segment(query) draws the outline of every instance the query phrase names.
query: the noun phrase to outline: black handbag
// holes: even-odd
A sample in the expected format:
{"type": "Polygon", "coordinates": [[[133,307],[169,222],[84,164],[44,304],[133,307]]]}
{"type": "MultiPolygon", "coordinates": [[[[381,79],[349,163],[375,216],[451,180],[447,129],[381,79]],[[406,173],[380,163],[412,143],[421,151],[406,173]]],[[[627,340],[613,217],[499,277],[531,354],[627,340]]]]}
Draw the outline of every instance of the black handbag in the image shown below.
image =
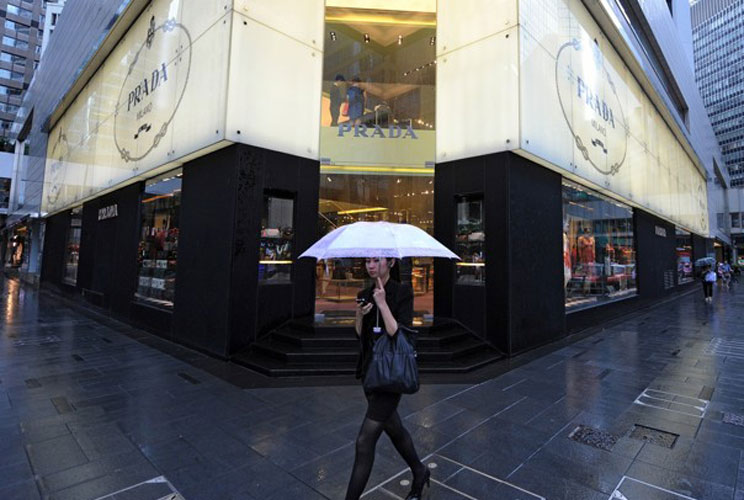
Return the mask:
{"type": "Polygon", "coordinates": [[[399,326],[396,334],[391,336],[383,332],[373,345],[372,354],[363,382],[365,392],[375,391],[412,394],[419,390],[419,382],[416,347],[415,348],[418,332],[403,326],[399,326]]]}

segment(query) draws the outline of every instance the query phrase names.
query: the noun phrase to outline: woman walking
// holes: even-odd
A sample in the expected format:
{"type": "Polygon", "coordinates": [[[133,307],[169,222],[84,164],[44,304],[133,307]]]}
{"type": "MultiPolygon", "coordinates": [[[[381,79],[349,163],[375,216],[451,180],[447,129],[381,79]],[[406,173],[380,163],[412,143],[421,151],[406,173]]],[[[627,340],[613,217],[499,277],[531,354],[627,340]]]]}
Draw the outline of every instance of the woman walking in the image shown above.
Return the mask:
{"type": "Polygon", "coordinates": [[[717,276],[715,272],[709,265],[703,272],[703,284],[705,300],[706,303],[712,303],[713,288],[713,284],[717,281],[717,276]]]}
{"type": "MultiPolygon", "coordinates": [[[[354,464],[345,500],[357,500],[363,493],[373,466],[376,444],[383,431],[387,434],[398,452],[413,472],[412,488],[405,500],[419,500],[425,485],[429,485],[430,471],[419,459],[410,435],[403,425],[397,410],[401,397],[400,393],[365,391],[368,408],[356,441],[356,451],[354,464]]],[[[371,361],[373,344],[379,335],[395,335],[399,325],[411,326],[413,314],[413,293],[411,287],[391,278],[391,271],[398,273],[395,258],[367,258],[365,263],[368,274],[375,284],[358,293],[355,326],[356,333],[360,338],[361,350],[357,370],[357,378],[363,378],[371,361]]]]}

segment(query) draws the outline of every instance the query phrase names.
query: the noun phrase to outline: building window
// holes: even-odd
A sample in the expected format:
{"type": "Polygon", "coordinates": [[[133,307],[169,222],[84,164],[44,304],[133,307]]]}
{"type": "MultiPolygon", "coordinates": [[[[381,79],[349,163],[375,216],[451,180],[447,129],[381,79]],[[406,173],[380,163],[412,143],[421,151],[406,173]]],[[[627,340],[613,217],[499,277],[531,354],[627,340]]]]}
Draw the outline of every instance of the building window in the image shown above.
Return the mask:
{"type": "Polygon", "coordinates": [[[7,4],[7,13],[11,14],[28,19],[32,19],[33,15],[32,11],[27,9],[10,4],[7,4]]]}
{"type": "Polygon", "coordinates": [[[168,308],[173,307],[174,300],[179,229],[179,219],[181,199],[182,173],[181,169],[177,169],[147,182],[141,205],[141,214],[142,218],[141,235],[138,253],[138,283],[136,295],[137,299],[168,308]]]}
{"type": "Polygon", "coordinates": [[[13,96],[20,96],[22,93],[22,89],[20,89],[9,87],[4,85],[0,85],[0,95],[13,96]]]}
{"type": "Polygon", "coordinates": [[[5,130],[10,130],[12,127],[12,123],[14,122],[7,120],[0,120],[0,129],[5,130]]]}
{"type": "Polygon", "coordinates": [[[261,227],[261,233],[259,253],[259,280],[265,282],[290,282],[293,256],[293,222],[294,198],[290,195],[285,195],[266,193],[264,199],[261,227]]]}
{"type": "Polygon", "coordinates": [[[19,110],[19,106],[7,103],[0,102],[0,112],[11,113],[15,113],[19,110]]]}
{"type": "Polygon", "coordinates": [[[734,228],[741,228],[741,223],[740,214],[739,212],[735,212],[730,214],[731,216],[731,227],[734,228]]]}
{"type": "Polygon", "coordinates": [[[15,31],[16,34],[20,34],[28,36],[30,33],[30,29],[29,27],[13,21],[6,19],[5,22],[5,26],[6,30],[10,30],[15,31]]]}
{"type": "Polygon", "coordinates": [[[566,309],[575,310],[631,296],[636,294],[636,268],[632,209],[627,206],[577,184],[563,180],[563,254],[566,309]]]}
{"type": "Polygon", "coordinates": [[[25,66],[26,62],[26,58],[25,57],[14,54],[8,52],[2,51],[0,54],[0,61],[7,62],[16,65],[21,65],[25,66]]]}
{"type": "Polygon", "coordinates": [[[12,80],[23,81],[24,77],[23,73],[0,68],[0,78],[3,78],[12,80]]]}
{"type": "Polygon", "coordinates": [[[717,226],[719,229],[723,229],[725,228],[724,221],[724,214],[722,213],[717,213],[716,222],[717,222],[717,226]]]}
{"type": "Polygon", "coordinates": [[[63,280],[66,284],[75,285],[77,280],[82,223],[82,208],[79,207],[72,210],[70,214],[70,225],[68,229],[65,251],[65,264],[63,280]]]}
{"type": "Polygon", "coordinates": [[[8,36],[3,36],[2,41],[3,45],[14,47],[21,49],[28,49],[28,42],[20,40],[16,38],[8,36]]]}
{"type": "Polygon", "coordinates": [[[457,207],[456,252],[462,261],[456,263],[456,284],[485,285],[485,233],[483,197],[479,196],[467,196],[459,197],[456,201],[457,207]]]}
{"type": "Polygon", "coordinates": [[[688,283],[694,280],[694,273],[692,245],[692,238],[691,233],[678,229],[676,231],[676,248],[677,266],[678,284],[688,283]]]}

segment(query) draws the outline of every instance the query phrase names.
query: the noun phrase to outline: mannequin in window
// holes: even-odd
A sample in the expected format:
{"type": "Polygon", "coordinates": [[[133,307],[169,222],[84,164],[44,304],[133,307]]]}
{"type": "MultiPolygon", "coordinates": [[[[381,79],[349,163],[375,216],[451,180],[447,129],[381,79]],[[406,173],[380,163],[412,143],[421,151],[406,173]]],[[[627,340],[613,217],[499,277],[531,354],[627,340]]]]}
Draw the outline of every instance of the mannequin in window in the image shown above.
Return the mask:
{"type": "Polygon", "coordinates": [[[584,227],[584,233],[578,237],[578,253],[579,261],[584,268],[587,274],[593,274],[594,264],[596,260],[595,247],[595,239],[589,227],[584,227]]]}

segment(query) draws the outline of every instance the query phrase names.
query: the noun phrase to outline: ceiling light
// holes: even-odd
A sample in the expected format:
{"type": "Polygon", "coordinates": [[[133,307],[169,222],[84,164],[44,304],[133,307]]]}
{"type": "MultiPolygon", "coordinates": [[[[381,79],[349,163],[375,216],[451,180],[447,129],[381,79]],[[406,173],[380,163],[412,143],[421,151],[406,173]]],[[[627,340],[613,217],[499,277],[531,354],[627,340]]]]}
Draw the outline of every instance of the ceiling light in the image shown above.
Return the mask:
{"type": "Polygon", "coordinates": [[[370,38],[369,34],[366,34],[365,32],[364,37],[364,41],[365,43],[369,43],[370,42],[370,38]]]}
{"type": "Polygon", "coordinates": [[[330,37],[332,41],[336,41],[337,37],[335,30],[330,32],[330,37]]]}
{"type": "Polygon", "coordinates": [[[402,45],[402,35],[398,35],[397,41],[398,45],[402,45]]]}

